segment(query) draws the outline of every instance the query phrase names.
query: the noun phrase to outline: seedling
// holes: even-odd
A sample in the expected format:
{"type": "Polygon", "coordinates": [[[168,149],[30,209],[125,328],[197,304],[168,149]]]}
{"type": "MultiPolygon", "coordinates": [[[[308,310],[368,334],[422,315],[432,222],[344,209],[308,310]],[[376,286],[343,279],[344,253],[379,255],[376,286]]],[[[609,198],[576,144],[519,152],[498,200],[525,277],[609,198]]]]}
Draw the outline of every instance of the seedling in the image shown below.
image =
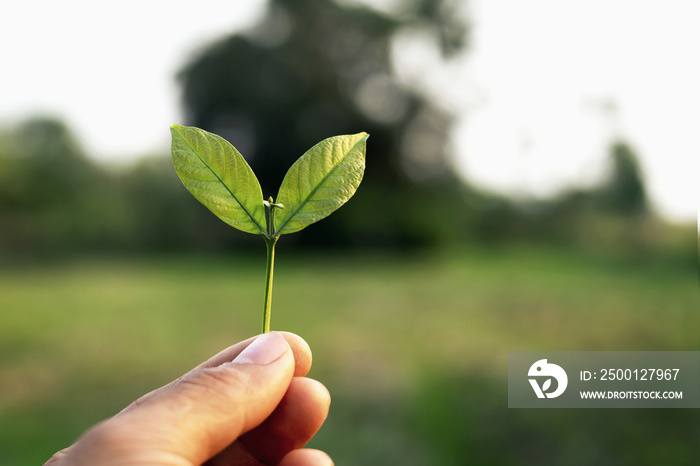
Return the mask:
{"type": "Polygon", "coordinates": [[[233,227],[247,233],[260,234],[266,242],[267,250],[266,279],[262,331],[269,332],[270,322],[275,246],[281,235],[296,232],[328,216],[349,200],[356,191],[364,175],[367,133],[329,137],[313,146],[292,165],[283,179],[276,200],[271,197],[264,201],[261,187],[251,168],[239,152],[227,141],[221,137],[198,128],[171,125],[173,162],[179,178],[192,195],[224,222],[233,227]]]}

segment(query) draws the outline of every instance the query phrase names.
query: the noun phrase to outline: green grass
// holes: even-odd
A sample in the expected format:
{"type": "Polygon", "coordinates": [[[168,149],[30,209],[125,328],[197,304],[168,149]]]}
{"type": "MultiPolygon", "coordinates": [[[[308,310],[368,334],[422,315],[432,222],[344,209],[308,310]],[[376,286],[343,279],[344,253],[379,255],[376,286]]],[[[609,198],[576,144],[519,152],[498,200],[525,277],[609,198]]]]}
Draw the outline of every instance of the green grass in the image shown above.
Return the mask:
{"type": "MultiPolygon", "coordinates": [[[[507,351],[519,350],[700,350],[697,278],[694,271],[671,263],[615,260],[550,249],[511,249],[400,257],[381,255],[306,257],[287,254],[280,244],[276,267],[271,328],[296,332],[308,341],[316,355],[311,376],[324,382],[333,396],[331,416],[313,444],[330,452],[339,464],[429,464],[682,464],[696,454],[700,420],[697,410],[508,410],[506,396],[507,351]]],[[[230,344],[259,332],[264,284],[264,247],[257,257],[170,257],[71,261],[42,265],[28,265],[0,268],[0,463],[7,465],[37,464],[72,441],[90,425],[110,415],[141,394],[163,384],[230,344]]]]}

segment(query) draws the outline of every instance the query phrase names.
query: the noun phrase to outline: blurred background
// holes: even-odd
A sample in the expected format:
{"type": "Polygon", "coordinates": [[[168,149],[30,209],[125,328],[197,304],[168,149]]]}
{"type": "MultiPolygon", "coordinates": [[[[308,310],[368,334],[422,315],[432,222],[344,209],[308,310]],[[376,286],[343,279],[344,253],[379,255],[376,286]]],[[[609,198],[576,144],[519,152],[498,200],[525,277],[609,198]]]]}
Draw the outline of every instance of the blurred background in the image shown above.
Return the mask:
{"type": "Polygon", "coordinates": [[[325,136],[368,131],[366,176],[354,199],[329,218],[279,242],[272,327],[299,333],[317,355],[310,376],[322,381],[334,396],[330,417],[311,445],[328,451],[339,465],[626,465],[693,464],[700,458],[698,410],[519,410],[507,408],[507,353],[522,350],[700,350],[697,276],[696,181],[700,144],[694,131],[700,106],[699,73],[691,58],[700,33],[691,20],[700,12],[695,1],[644,2],[630,1],[286,0],[100,3],[70,0],[13,2],[4,7],[0,88],[0,464],[35,465],[145,392],[170,381],[219,350],[259,332],[265,268],[263,240],[228,228],[190,195],[177,179],[169,155],[169,124],[195,125],[224,136],[245,156],[260,179],[265,196],[274,195],[289,165],[325,136]]]}

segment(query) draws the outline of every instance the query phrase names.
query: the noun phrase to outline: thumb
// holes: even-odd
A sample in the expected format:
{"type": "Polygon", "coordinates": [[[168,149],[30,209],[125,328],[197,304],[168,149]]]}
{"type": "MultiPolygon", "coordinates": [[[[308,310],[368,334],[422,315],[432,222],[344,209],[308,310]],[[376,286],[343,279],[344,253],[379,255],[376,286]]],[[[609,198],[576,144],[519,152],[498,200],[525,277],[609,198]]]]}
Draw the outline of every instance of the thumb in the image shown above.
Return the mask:
{"type": "Polygon", "coordinates": [[[272,413],[283,397],[293,377],[295,365],[293,353],[283,336],[274,331],[259,336],[232,361],[216,367],[206,368],[188,375],[178,381],[169,389],[148,400],[141,405],[98,426],[74,446],[68,454],[83,463],[89,457],[91,464],[109,464],[108,459],[115,454],[116,447],[123,461],[126,454],[132,462],[170,464],[201,464],[229,445],[241,435],[259,425],[272,413]],[[104,458],[86,454],[80,446],[102,444],[101,448],[104,458]],[[85,442],[92,433],[99,439],[85,442]]]}

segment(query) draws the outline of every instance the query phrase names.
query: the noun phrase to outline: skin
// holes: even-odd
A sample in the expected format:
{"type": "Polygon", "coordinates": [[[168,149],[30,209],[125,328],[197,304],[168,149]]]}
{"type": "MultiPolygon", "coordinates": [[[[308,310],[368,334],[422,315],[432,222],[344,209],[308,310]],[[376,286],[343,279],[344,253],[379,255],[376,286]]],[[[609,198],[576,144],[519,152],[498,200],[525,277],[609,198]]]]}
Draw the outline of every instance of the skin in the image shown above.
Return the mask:
{"type": "Polygon", "coordinates": [[[187,466],[204,464],[211,465],[233,465],[328,466],[334,464],[325,452],[302,448],[322,425],[328,413],[331,398],[323,384],[306,377],[311,365],[311,352],[305,341],[294,334],[283,332],[271,332],[256,345],[257,353],[266,353],[251,360],[252,349],[236,360],[237,356],[254,341],[254,337],[229,347],[176,380],[140,398],[113,417],[91,428],[73,445],[55,454],[45,465],[51,466],[82,465],[168,465],[187,466]]]}

